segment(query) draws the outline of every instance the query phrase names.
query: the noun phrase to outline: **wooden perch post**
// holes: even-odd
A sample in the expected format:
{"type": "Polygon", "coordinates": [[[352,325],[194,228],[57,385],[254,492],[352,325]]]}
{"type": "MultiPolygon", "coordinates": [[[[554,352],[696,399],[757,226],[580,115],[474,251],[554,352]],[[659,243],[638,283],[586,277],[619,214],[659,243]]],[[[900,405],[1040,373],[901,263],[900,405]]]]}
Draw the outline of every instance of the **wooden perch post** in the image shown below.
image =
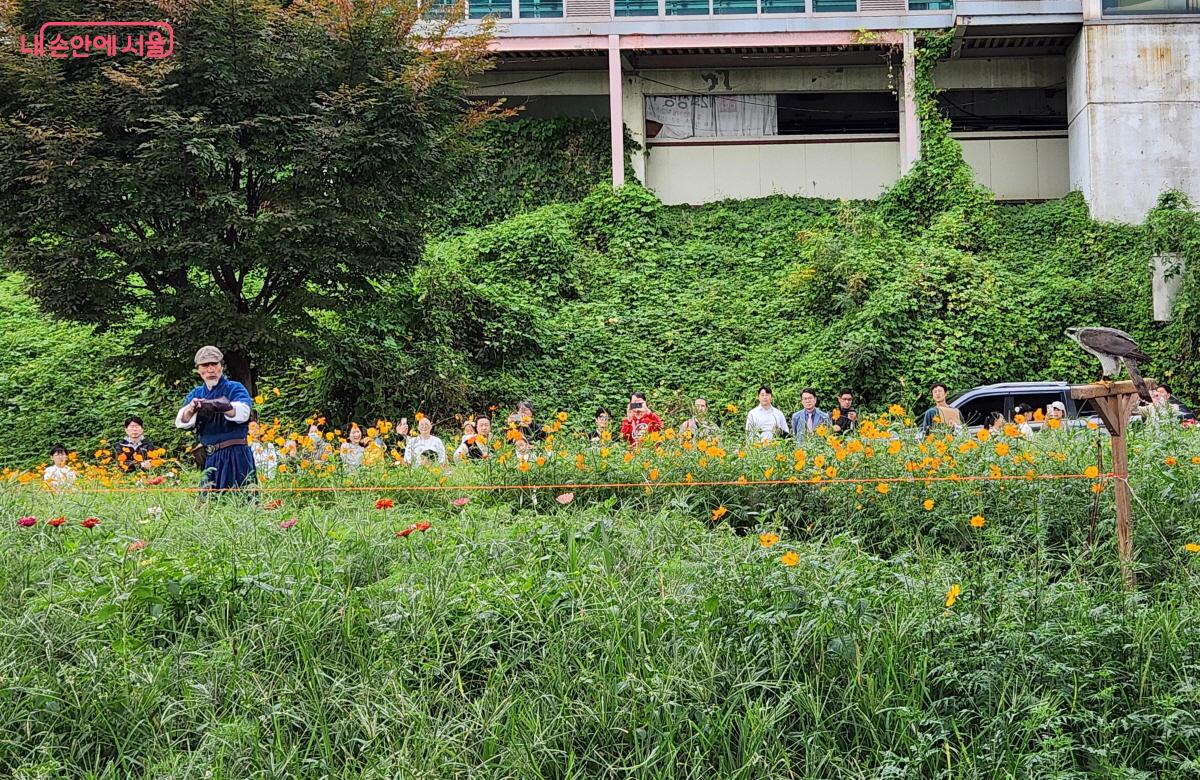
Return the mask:
{"type": "MultiPolygon", "coordinates": [[[[1130,380],[1117,382],[1072,386],[1071,397],[1076,400],[1092,400],[1097,412],[1111,436],[1113,482],[1115,495],[1118,550],[1122,574],[1126,587],[1132,589],[1137,584],[1132,565],[1133,559],[1133,549],[1130,495],[1128,483],[1128,452],[1126,434],[1132,414],[1139,400],[1136,388],[1130,380]]],[[[1148,378],[1146,384],[1152,391],[1157,384],[1148,378]]]]}

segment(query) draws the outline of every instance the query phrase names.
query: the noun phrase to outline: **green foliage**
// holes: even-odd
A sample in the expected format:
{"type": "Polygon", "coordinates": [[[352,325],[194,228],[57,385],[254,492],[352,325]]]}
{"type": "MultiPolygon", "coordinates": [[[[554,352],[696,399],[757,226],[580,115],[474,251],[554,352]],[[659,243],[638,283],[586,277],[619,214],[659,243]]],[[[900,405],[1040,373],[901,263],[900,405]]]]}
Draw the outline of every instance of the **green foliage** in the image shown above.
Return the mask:
{"type": "Polygon", "coordinates": [[[20,292],[19,280],[14,274],[0,278],[0,420],[0,466],[11,467],[49,461],[49,448],[58,442],[85,454],[95,449],[101,436],[119,442],[125,417],[134,413],[145,418],[147,437],[160,444],[171,444],[176,438],[173,414],[184,394],[175,388],[166,388],[159,379],[120,366],[118,359],[126,345],[117,334],[94,334],[91,327],[48,322],[40,316],[34,303],[20,292]]]}
{"type": "Polygon", "coordinates": [[[934,70],[938,62],[947,56],[953,43],[954,30],[924,32],[918,40],[915,62],[915,99],[920,127],[920,156],[914,167],[881,197],[881,214],[889,221],[908,228],[927,228],[939,217],[952,223],[940,225],[941,231],[955,226],[964,241],[969,237],[973,220],[986,219],[992,205],[990,193],[975,182],[972,171],[963,159],[961,145],[950,136],[951,121],[940,113],[936,100],[937,88],[933,81],[934,70]]]}
{"type": "MultiPolygon", "coordinates": [[[[135,331],[126,358],[165,373],[187,361],[163,361],[163,351],[221,343],[232,375],[251,386],[259,368],[278,368],[296,355],[311,356],[318,313],[374,296],[372,281],[396,276],[420,257],[426,203],[443,191],[447,164],[467,130],[491,114],[462,99],[472,76],[487,68],[486,33],[443,39],[454,19],[413,31],[414,4],[405,0],[370,3],[217,3],[201,0],[170,6],[177,45],[171,57],[158,63],[128,57],[55,60],[22,56],[12,46],[0,49],[0,239],[9,245],[2,261],[23,273],[31,295],[53,316],[107,327],[118,323],[135,331]]],[[[75,0],[66,4],[33,0],[5,7],[0,36],[10,41],[49,18],[159,20],[164,10],[154,2],[75,0]]]]}
{"type": "MultiPolygon", "coordinates": [[[[1181,192],[1169,192],[1163,194],[1147,218],[1148,238],[1152,253],[1173,255],[1178,259],[1169,272],[1171,276],[1182,275],[1178,297],[1172,313],[1174,317],[1163,335],[1167,348],[1171,349],[1181,365],[1192,366],[1200,359],[1200,216],[1181,192]]],[[[1200,377],[1192,370],[1165,375],[1174,383],[1174,392],[1200,393],[1200,377]]]]}
{"type": "MultiPolygon", "coordinates": [[[[560,117],[531,119],[522,118],[484,124],[472,137],[470,146],[458,161],[445,195],[432,205],[429,216],[429,232],[443,235],[483,226],[551,203],[579,201],[599,182],[611,179],[610,130],[608,120],[560,117]]],[[[634,148],[634,141],[626,136],[626,152],[634,148]]],[[[633,175],[626,158],[627,175],[633,175]]]]}
{"type": "MultiPolygon", "coordinates": [[[[1144,228],[1096,223],[1078,194],[1046,204],[992,207],[985,222],[952,208],[919,232],[887,218],[892,204],[847,203],[780,197],[691,208],[666,208],[636,184],[616,192],[601,186],[579,204],[551,206],[432,245],[412,278],[412,292],[395,287],[391,319],[427,354],[441,355],[446,389],[398,386],[383,411],[420,409],[445,416],[531,396],[541,407],[589,410],[600,404],[621,409],[631,389],[651,390],[653,403],[679,414],[693,393],[745,405],[762,381],[775,386],[777,405],[796,409],[800,388],[813,384],[827,399],[844,384],[856,388],[867,404],[916,403],[935,379],[960,389],[989,382],[1049,379],[1091,381],[1095,362],[1062,335],[1066,327],[1099,323],[1128,330],[1157,358],[1148,375],[1180,379],[1193,373],[1192,363],[1180,363],[1171,337],[1151,324],[1148,250],[1144,228]]],[[[349,333],[363,333],[359,315],[378,311],[354,309],[343,318],[349,333]]],[[[326,396],[322,403],[335,408],[337,396],[326,396]]]]}

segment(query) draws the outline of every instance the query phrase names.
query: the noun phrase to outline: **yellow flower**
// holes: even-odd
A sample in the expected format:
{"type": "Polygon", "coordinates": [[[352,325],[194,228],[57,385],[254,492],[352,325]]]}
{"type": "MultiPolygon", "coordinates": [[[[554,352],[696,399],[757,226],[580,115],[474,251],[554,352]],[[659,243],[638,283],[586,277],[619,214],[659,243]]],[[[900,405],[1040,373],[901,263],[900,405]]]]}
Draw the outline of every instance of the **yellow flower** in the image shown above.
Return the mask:
{"type": "Polygon", "coordinates": [[[648,476],[650,481],[657,481],[659,476],[659,471],[657,468],[653,468],[648,472],[648,476]]]}
{"type": "Polygon", "coordinates": [[[762,548],[770,548],[781,540],[778,534],[772,533],[764,533],[759,535],[759,541],[762,548]]]}
{"type": "Polygon", "coordinates": [[[888,413],[894,416],[899,417],[904,416],[905,409],[901,406],[897,404],[893,404],[888,407],[888,413]]]}
{"type": "Polygon", "coordinates": [[[976,434],[976,438],[981,442],[986,442],[990,439],[990,434],[989,430],[985,428],[981,428],[976,434]]]}
{"type": "Polygon", "coordinates": [[[793,567],[797,565],[799,561],[799,555],[794,551],[789,551],[779,558],[779,562],[783,565],[789,567],[793,567]]]}
{"type": "Polygon", "coordinates": [[[528,461],[521,461],[518,465],[518,470],[522,472],[528,472],[531,467],[528,461]]]}
{"type": "Polygon", "coordinates": [[[1056,418],[1051,418],[1046,421],[1046,424],[1050,429],[1055,430],[1059,429],[1061,426],[1061,421],[1056,418]]]}
{"type": "Polygon", "coordinates": [[[731,403],[727,403],[725,407],[727,412],[731,414],[737,413],[738,407],[731,403]]]}
{"type": "Polygon", "coordinates": [[[970,519],[970,523],[972,527],[977,528],[982,528],[986,522],[985,518],[981,515],[975,515],[970,519]]]}
{"type": "Polygon", "coordinates": [[[274,387],[273,389],[272,387],[272,393],[277,397],[281,396],[281,391],[278,387],[274,387]]]}
{"type": "Polygon", "coordinates": [[[886,483],[877,483],[876,490],[878,493],[886,495],[890,492],[890,486],[886,483]]]}
{"type": "Polygon", "coordinates": [[[722,505],[714,509],[711,514],[713,521],[717,521],[726,515],[728,511],[727,508],[722,505]]]}
{"type": "Polygon", "coordinates": [[[1097,477],[1099,473],[1098,467],[1095,465],[1090,465],[1084,469],[1084,476],[1088,477],[1093,479],[1097,477]]]}
{"type": "Polygon", "coordinates": [[[956,583],[951,586],[947,593],[945,601],[945,606],[948,608],[954,606],[961,592],[960,585],[956,583]]]}
{"type": "Polygon", "coordinates": [[[1166,465],[1169,467],[1173,467],[1177,465],[1177,459],[1174,457],[1168,457],[1164,459],[1165,466],[1166,465]]]}
{"type": "Polygon", "coordinates": [[[925,499],[922,504],[924,510],[928,511],[932,511],[935,506],[934,500],[930,499],[925,499]]]}
{"type": "Polygon", "coordinates": [[[560,422],[566,422],[568,418],[568,414],[564,411],[560,411],[556,416],[556,419],[560,422]]]}
{"type": "Polygon", "coordinates": [[[1190,553],[1200,553],[1200,544],[1194,543],[1189,543],[1185,545],[1185,550],[1190,553]]]}
{"type": "Polygon", "coordinates": [[[1104,490],[1104,483],[1100,482],[1097,482],[1092,484],[1091,488],[1092,492],[1098,494],[1104,490]]]}
{"type": "Polygon", "coordinates": [[[995,445],[995,449],[996,455],[1002,457],[1007,456],[1010,452],[1010,446],[1007,444],[1002,442],[995,445]]]}
{"type": "Polygon", "coordinates": [[[825,476],[830,479],[836,478],[838,471],[835,467],[830,466],[825,469],[825,476]]]}

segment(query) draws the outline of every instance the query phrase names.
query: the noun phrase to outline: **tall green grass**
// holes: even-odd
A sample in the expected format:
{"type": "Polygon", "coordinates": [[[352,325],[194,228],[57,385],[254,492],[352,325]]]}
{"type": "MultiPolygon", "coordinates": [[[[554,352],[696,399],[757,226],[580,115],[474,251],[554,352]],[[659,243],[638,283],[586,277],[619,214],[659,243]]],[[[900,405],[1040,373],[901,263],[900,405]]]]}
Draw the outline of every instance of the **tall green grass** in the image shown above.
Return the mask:
{"type": "MultiPolygon", "coordinates": [[[[1180,539],[1200,541],[1200,518],[1193,511],[1199,466],[1166,474],[1146,457],[1135,477],[1146,566],[1139,591],[1125,592],[1114,560],[1110,510],[1103,512],[1093,545],[1087,544],[1087,487],[1024,482],[989,508],[987,526],[952,535],[932,533],[915,497],[899,488],[854,514],[854,487],[778,488],[777,513],[758,514],[731,500],[731,523],[708,520],[714,497],[661,490],[591,498],[582,490],[570,506],[480,494],[460,509],[438,494],[377,511],[372,493],[289,495],[275,512],[238,499],[203,502],[183,493],[56,494],[13,488],[0,495],[0,776],[20,778],[799,778],[1184,778],[1200,772],[1200,629],[1196,615],[1200,556],[1183,553],[1180,539]],[[789,507],[820,495],[827,515],[810,530],[779,520],[789,507]],[[1081,502],[1085,509],[1057,532],[1056,514],[1081,502]],[[781,531],[783,540],[767,550],[758,543],[759,530],[781,531]],[[432,527],[399,539],[394,533],[419,520],[432,527]],[[15,519],[36,514],[38,526],[19,529],[15,519]],[[944,606],[952,584],[962,587],[956,604],[944,606]],[[89,514],[102,522],[89,532],[78,524],[89,514]],[[794,568],[778,561],[789,549],[799,556],[794,568]],[[70,520],[58,529],[44,525],[55,514],[70,520]]],[[[939,506],[959,500],[947,487],[939,506]]],[[[978,498],[962,490],[962,510],[978,498]]]]}

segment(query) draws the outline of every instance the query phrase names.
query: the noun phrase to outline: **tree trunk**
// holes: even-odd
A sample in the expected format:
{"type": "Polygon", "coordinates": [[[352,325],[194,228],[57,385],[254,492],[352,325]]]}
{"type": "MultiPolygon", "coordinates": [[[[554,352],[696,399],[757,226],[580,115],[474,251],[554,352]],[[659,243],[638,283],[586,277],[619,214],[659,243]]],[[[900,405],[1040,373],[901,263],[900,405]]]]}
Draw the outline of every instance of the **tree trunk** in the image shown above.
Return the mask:
{"type": "Polygon", "coordinates": [[[224,355],[226,368],[226,372],[230,378],[243,384],[253,398],[256,394],[256,372],[253,367],[249,355],[241,350],[228,352],[224,355]]]}

